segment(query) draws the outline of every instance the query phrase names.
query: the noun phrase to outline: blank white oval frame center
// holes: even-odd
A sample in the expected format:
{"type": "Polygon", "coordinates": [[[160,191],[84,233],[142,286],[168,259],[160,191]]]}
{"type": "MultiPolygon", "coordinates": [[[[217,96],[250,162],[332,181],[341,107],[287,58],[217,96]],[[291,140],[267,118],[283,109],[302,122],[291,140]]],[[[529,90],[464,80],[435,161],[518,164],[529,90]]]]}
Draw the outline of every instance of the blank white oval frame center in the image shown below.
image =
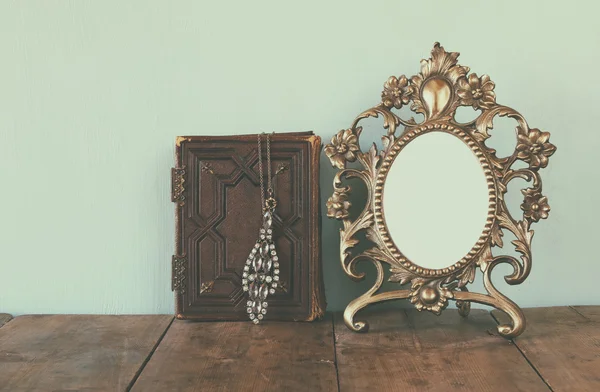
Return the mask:
{"type": "Polygon", "coordinates": [[[388,231],[397,248],[412,262],[421,267],[431,269],[440,269],[447,268],[461,259],[470,251],[482,234],[485,227],[489,205],[489,193],[485,175],[480,163],[469,147],[461,140],[453,135],[441,132],[431,132],[412,139],[395,158],[388,172],[383,192],[383,211],[388,231]]]}

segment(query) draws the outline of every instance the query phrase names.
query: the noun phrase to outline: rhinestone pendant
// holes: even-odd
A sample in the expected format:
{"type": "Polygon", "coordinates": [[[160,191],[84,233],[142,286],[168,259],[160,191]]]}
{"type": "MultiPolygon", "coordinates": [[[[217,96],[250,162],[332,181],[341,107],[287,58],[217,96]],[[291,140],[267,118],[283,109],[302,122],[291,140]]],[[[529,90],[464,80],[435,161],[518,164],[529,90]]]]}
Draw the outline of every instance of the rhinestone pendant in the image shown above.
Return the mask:
{"type": "Polygon", "coordinates": [[[279,268],[278,257],[272,237],[272,224],[273,210],[267,210],[263,216],[263,224],[259,231],[259,238],[247,259],[244,269],[246,275],[242,281],[244,292],[248,292],[248,297],[246,310],[250,319],[254,324],[258,324],[266,316],[268,305],[267,298],[269,294],[274,294],[279,278],[279,268]]]}

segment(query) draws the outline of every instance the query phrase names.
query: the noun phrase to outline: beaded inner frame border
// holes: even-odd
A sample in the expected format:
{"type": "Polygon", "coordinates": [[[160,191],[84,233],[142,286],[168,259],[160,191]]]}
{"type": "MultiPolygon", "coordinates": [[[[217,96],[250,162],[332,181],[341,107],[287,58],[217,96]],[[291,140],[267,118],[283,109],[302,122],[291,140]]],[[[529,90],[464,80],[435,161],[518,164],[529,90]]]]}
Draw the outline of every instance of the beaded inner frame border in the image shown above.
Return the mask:
{"type": "Polygon", "coordinates": [[[420,274],[432,276],[440,276],[447,275],[469,263],[479,252],[488,240],[491,234],[491,230],[496,218],[495,212],[496,208],[496,189],[491,165],[486,156],[469,134],[460,128],[442,123],[430,123],[411,130],[398,139],[383,161],[379,169],[379,174],[376,180],[374,196],[374,211],[375,223],[379,229],[383,241],[397,261],[410,270],[420,274]],[[392,239],[388,231],[383,212],[383,188],[390,169],[395,159],[405,146],[420,135],[437,131],[454,134],[469,146],[478,159],[483,169],[488,188],[489,201],[488,214],[484,228],[478,240],[469,252],[457,262],[447,268],[439,269],[429,269],[420,267],[402,254],[392,239]]]}
{"type": "Polygon", "coordinates": [[[549,141],[550,134],[528,126],[523,116],[513,109],[496,103],[495,85],[487,75],[478,76],[467,67],[457,64],[458,53],[446,51],[436,42],[430,58],[421,61],[421,72],[411,78],[391,76],[385,83],[381,103],[359,115],[348,129],[339,131],[324,149],[333,166],[339,169],[333,180],[334,192],[327,202],[328,216],[342,221],[343,227],[340,231],[340,260],[345,273],[354,280],[364,279],[365,275],[355,272],[358,260],[369,260],[376,266],[377,274],[375,284],[364,294],[350,302],[344,313],[346,326],[355,331],[368,331],[368,322],[355,320],[356,313],[370,304],[395,299],[408,298],[418,310],[426,310],[438,314],[446,308],[449,300],[455,300],[460,314],[467,316],[472,302],[490,305],[507,313],[512,323],[497,326],[499,333],[508,338],[518,336],[525,328],[524,314],[516,304],[496,289],[491,280],[491,273],[497,265],[505,263],[513,267],[512,273],[504,277],[507,283],[513,285],[522,283],[531,271],[531,242],[533,235],[531,224],[547,217],[550,210],[547,197],[542,194],[542,183],[539,170],[547,166],[549,157],[557,150],[549,141]],[[422,268],[404,256],[387,231],[383,206],[383,190],[388,172],[395,158],[407,144],[419,136],[431,132],[443,132],[456,136],[465,143],[478,158],[485,175],[489,192],[488,216],[483,232],[468,254],[449,267],[441,269],[422,268]],[[495,150],[485,145],[496,116],[513,118],[516,122],[517,147],[509,157],[498,157],[495,150]],[[363,152],[359,144],[362,128],[358,124],[365,118],[383,116],[383,127],[388,131],[382,137],[383,147],[379,152],[375,144],[363,152]],[[529,187],[523,190],[522,216],[514,218],[508,210],[504,199],[508,183],[517,177],[529,181],[529,187]],[[342,184],[346,178],[360,178],[366,185],[368,194],[365,205],[356,217],[349,200],[350,186],[342,184]],[[517,238],[512,242],[521,259],[508,255],[492,256],[491,247],[503,247],[503,230],[510,230],[517,238]],[[460,106],[471,107],[479,113],[474,120],[463,124],[455,120],[455,111],[460,106]],[[409,104],[412,111],[424,115],[422,123],[400,118],[393,110],[409,104]],[[477,267],[481,270],[486,293],[469,292],[466,286],[474,281],[477,267]],[[384,280],[384,264],[391,270],[389,281],[409,288],[390,291],[380,290],[384,280]],[[357,251],[355,247],[359,242],[355,235],[363,230],[370,245],[365,251],[357,251]],[[516,161],[524,161],[528,166],[524,168],[512,167],[516,161]],[[349,168],[346,164],[357,161],[361,168],[349,168]]]}

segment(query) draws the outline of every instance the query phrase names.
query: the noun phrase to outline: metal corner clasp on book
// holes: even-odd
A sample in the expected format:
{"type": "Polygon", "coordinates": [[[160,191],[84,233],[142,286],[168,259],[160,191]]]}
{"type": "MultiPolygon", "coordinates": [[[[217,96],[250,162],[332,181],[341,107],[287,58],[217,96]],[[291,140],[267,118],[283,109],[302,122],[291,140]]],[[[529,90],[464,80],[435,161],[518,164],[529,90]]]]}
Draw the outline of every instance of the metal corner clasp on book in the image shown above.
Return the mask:
{"type": "Polygon", "coordinates": [[[172,258],[172,281],[171,290],[182,294],[185,293],[185,278],[187,263],[187,256],[175,256],[175,254],[172,258]]]}
{"type": "Polygon", "coordinates": [[[184,196],[185,189],[184,185],[185,181],[185,175],[186,171],[184,166],[171,169],[171,200],[181,206],[185,205],[185,194],[184,196]]]}
{"type": "MultiPolygon", "coordinates": [[[[185,293],[185,277],[187,265],[187,257],[184,255],[174,255],[172,258],[172,267],[171,290],[181,294],[185,293]]],[[[185,181],[185,172],[186,174],[185,166],[170,169],[171,171],[171,198],[172,202],[176,203],[178,207],[182,207],[185,203],[185,194],[184,196],[185,189],[184,185],[185,181]]],[[[177,249],[176,252],[180,252],[177,249]]]]}

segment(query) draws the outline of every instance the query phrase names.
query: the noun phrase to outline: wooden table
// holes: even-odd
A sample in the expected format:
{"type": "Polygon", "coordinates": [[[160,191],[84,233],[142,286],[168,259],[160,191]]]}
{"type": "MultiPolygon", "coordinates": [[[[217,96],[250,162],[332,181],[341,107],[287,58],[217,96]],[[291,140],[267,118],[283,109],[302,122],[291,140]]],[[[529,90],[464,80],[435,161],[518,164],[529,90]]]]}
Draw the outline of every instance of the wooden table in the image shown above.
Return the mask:
{"type": "Polygon", "coordinates": [[[266,322],[258,327],[246,322],[195,323],[176,320],[167,315],[147,316],[20,316],[13,319],[0,313],[0,391],[295,391],[600,391],[600,307],[558,307],[526,309],[528,328],[521,337],[509,342],[496,334],[495,326],[503,317],[501,313],[474,310],[466,320],[452,310],[447,310],[439,317],[426,313],[399,310],[371,313],[366,316],[370,323],[370,332],[363,334],[349,332],[339,315],[328,315],[323,321],[312,323],[266,322]]]}

